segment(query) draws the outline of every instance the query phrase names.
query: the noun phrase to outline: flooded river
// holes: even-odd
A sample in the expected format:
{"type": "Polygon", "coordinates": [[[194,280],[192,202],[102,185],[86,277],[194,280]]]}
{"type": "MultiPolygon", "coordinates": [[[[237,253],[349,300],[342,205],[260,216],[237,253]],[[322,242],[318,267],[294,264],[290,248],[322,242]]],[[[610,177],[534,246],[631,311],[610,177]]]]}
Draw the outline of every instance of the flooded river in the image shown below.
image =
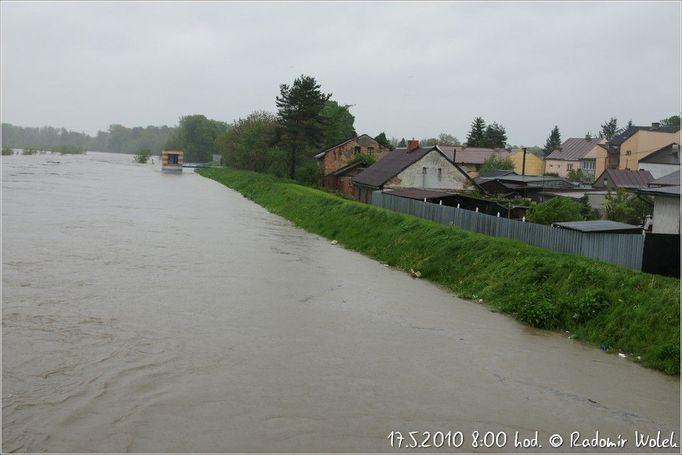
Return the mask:
{"type": "Polygon", "coordinates": [[[629,439],[623,450],[635,450],[634,433],[674,432],[679,444],[679,380],[569,340],[565,335],[533,330],[482,305],[458,299],[448,292],[305,232],[215,182],[186,171],[183,175],[162,175],[157,166],[133,164],[130,156],[90,153],[86,156],[35,155],[3,157],[2,185],[3,451],[227,452],[236,451],[391,451],[391,431],[463,432],[460,450],[472,451],[473,431],[503,433],[507,439],[502,451],[524,451],[513,447],[515,433],[529,437],[538,431],[542,451],[552,450],[547,437],[557,432],[565,441],[560,449],[569,451],[570,432],[581,431],[581,439],[608,436],[629,439]]]}

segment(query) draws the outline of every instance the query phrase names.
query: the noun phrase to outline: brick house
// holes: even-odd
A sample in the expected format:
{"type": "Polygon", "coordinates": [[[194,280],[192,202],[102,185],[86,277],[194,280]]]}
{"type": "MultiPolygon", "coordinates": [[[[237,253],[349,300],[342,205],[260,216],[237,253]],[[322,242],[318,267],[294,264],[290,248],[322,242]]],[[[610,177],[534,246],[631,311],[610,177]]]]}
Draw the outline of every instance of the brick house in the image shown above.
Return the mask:
{"type": "Polygon", "coordinates": [[[324,187],[351,196],[353,195],[351,179],[365,168],[364,164],[356,158],[361,154],[374,157],[376,161],[382,158],[390,151],[384,147],[366,133],[359,136],[355,135],[321,151],[313,157],[320,162],[320,170],[324,187]]]}

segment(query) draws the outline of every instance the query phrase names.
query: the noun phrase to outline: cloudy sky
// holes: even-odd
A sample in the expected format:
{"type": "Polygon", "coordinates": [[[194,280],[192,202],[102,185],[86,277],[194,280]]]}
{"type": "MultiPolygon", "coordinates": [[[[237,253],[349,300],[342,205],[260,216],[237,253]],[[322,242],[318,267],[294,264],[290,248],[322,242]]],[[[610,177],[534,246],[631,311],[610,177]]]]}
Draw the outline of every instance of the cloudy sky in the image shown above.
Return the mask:
{"type": "Polygon", "coordinates": [[[92,133],[116,123],[132,126],[177,124],[179,116],[198,113],[229,122],[254,110],[274,110],[280,83],[289,83],[300,74],[313,75],[339,103],[352,105],[358,132],[374,135],[384,130],[389,137],[428,137],[445,131],[464,139],[474,116],[505,125],[512,145],[543,145],[551,128],[557,123],[564,138],[597,131],[601,122],[614,115],[622,123],[648,124],[680,111],[680,2],[526,3],[180,3],[176,2],[116,3],[14,3],[3,1],[0,5],[2,16],[2,121],[23,126],[49,125],[92,133]]]}

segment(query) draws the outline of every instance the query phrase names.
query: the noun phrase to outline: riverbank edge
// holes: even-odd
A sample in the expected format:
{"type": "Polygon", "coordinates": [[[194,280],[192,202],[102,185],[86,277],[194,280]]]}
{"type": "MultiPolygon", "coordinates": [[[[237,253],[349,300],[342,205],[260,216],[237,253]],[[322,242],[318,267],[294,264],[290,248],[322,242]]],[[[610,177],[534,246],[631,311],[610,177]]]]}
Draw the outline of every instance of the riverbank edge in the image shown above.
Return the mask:
{"type": "Polygon", "coordinates": [[[608,351],[626,354],[631,360],[671,375],[680,375],[680,280],[634,271],[591,259],[552,252],[516,241],[486,236],[350,200],[324,191],[300,185],[291,181],[249,171],[214,167],[196,172],[235,190],[247,198],[304,229],[406,272],[418,272],[422,278],[444,286],[460,297],[488,304],[494,310],[509,314],[531,326],[552,330],[568,330],[572,338],[595,344],[608,351]]]}

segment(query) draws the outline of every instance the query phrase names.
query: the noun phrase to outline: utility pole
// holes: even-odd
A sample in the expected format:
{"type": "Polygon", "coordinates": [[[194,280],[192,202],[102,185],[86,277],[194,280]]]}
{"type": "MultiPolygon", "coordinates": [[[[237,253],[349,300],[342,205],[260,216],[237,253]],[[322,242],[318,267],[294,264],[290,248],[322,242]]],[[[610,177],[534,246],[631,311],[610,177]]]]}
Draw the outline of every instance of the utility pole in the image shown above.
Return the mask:
{"type": "Polygon", "coordinates": [[[526,158],[527,148],[525,147],[523,147],[523,153],[522,172],[522,176],[526,176],[525,175],[526,158]]]}

